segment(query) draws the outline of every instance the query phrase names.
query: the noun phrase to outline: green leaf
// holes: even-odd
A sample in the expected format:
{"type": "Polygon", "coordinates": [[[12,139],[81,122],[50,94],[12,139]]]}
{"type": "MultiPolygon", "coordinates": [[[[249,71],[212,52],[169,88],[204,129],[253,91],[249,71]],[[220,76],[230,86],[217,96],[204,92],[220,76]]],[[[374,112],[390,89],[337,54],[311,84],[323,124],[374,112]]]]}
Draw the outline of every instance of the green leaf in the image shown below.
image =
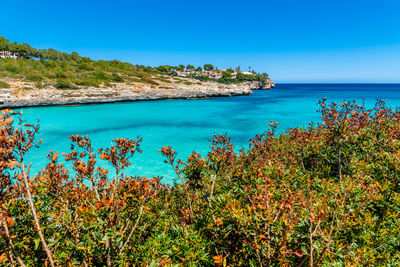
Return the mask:
{"type": "Polygon", "coordinates": [[[38,238],[36,239],[34,239],[35,246],[35,250],[37,250],[39,246],[40,242],[40,239],[38,238]]]}

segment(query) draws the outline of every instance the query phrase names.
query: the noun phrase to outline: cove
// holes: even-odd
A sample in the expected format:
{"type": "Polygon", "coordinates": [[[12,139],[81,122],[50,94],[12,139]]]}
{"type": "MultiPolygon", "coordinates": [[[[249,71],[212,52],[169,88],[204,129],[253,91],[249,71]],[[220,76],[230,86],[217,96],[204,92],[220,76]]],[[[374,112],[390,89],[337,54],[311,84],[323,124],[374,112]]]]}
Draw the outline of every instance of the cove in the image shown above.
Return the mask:
{"type": "Polygon", "coordinates": [[[327,97],[329,102],[339,102],[356,99],[360,104],[364,100],[367,107],[372,107],[377,99],[384,99],[390,107],[400,106],[400,84],[277,84],[275,89],[264,91],[254,91],[252,96],[223,97],[193,100],[169,100],[123,103],[76,106],[65,106],[26,108],[22,110],[24,120],[31,123],[38,119],[40,120],[40,132],[37,138],[42,138],[43,142],[40,148],[35,148],[27,155],[27,159],[32,163],[32,174],[41,170],[47,163],[46,154],[51,150],[62,152],[70,152],[70,142],[68,136],[76,134],[90,137],[95,148],[110,146],[112,139],[121,137],[132,138],[139,136],[143,137],[142,146],[143,154],[136,154],[127,173],[131,175],[146,176],[164,176],[163,182],[172,183],[176,177],[171,167],[164,163],[164,159],[158,151],[163,146],[169,145],[178,152],[178,158],[185,160],[193,151],[197,151],[204,157],[209,150],[209,140],[215,134],[226,134],[231,137],[236,148],[247,147],[249,140],[257,134],[261,134],[268,129],[268,123],[273,120],[280,123],[278,130],[282,132],[288,128],[305,126],[311,121],[320,122],[317,102],[323,97],[327,97]]]}

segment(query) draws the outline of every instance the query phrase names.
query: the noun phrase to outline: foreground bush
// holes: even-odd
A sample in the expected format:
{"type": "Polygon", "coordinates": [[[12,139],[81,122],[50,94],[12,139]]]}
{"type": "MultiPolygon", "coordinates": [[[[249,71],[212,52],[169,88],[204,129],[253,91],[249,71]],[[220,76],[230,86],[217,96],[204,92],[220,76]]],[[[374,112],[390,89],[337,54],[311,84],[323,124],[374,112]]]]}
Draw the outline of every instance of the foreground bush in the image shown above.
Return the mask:
{"type": "Polygon", "coordinates": [[[89,266],[142,265],[163,266],[167,265],[202,266],[254,266],[285,265],[291,266],[350,265],[379,265],[396,266],[400,264],[400,112],[392,110],[379,101],[371,111],[354,103],[332,104],[326,105],[324,99],[321,103],[322,123],[302,129],[291,129],[278,136],[274,134],[277,123],[271,123],[271,130],[254,138],[246,151],[235,152],[229,137],[215,136],[209,153],[204,158],[195,152],[184,162],[177,159],[177,154],[171,147],[163,147],[161,151],[182,182],[171,186],[163,185],[158,178],[132,177],[125,174],[130,158],[140,151],[140,139],[116,139],[110,148],[94,150],[88,137],[71,136],[71,152],[61,154],[51,151],[47,156],[48,162],[41,172],[33,175],[24,159],[25,153],[34,146],[38,126],[25,124],[18,115],[6,109],[0,119],[0,171],[1,224],[0,233],[0,262],[4,265],[66,265],[89,266]],[[108,162],[115,170],[107,170],[98,166],[99,160],[108,162]],[[66,160],[71,164],[72,170],[65,167],[66,160]]]}

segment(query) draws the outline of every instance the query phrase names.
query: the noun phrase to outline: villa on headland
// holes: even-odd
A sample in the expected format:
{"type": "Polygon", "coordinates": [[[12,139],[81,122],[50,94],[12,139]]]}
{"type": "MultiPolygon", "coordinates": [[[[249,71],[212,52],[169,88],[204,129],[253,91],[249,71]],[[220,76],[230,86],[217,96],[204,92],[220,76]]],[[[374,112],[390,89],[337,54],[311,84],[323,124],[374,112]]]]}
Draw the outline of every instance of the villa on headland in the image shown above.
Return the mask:
{"type": "Polygon", "coordinates": [[[249,71],[243,72],[236,70],[236,71],[224,69],[220,70],[216,69],[210,70],[200,70],[188,69],[185,69],[181,70],[176,70],[176,75],[182,77],[197,77],[206,76],[211,79],[216,80],[221,79],[223,75],[223,73],[229,73],[231,79],[236,79],[238,74],[239,73],[246,75],[250,75],[252,76],[257,74],[254,71],[252,72],[249,71]]]}
{"type": "Polygon", "coordinates": [[[207,74],[209,74],[209,78],[214,79],[220,79],[221,77],[221,73],[212,71],[207,74]]]}
{"type": "Polygon", "coordinates": [[[18,54],[7,51],[0,51],[0,58],[11,58],[16,59],[21,58],[18,54]]]}

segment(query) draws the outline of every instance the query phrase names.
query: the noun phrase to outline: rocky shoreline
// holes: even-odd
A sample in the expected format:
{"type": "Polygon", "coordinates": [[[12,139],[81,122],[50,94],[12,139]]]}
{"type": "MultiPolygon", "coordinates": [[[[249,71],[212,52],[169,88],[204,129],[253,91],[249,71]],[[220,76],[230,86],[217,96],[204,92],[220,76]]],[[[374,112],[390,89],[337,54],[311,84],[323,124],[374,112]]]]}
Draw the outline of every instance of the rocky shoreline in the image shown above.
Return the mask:
{"type": "Polygon", "coordinates": [[[213,97],[226,97],[252,94],[252,90],[269,89],[271,85],[267,88],[258,82],[249,82],[238,84],[232,84],[228,85],[211,82],[204,82],[188,85],[175,83],[173,84],[165,84],[158,86],[141,84],[114,84],[110,87],[96,88],[92,87],[69,90],[61,90],[53,88],[49,88],[39,89],[35,88],[21,89],[11,81],[12,89],[0,89],[0,108],[17,108],[46,106],[69,105],[97,104],[108,103],[157,100],[178,99],[193,99],[213,97]]]}

